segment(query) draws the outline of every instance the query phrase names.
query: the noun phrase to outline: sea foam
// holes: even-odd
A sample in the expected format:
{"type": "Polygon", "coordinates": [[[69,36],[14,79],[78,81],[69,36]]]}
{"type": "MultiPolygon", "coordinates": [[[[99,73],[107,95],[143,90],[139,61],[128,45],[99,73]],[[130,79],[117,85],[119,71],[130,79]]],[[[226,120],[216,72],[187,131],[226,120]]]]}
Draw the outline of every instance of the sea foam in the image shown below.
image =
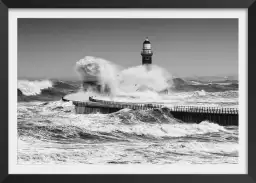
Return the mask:
{"type": "Polygon", "coordinates": [[[53,85],[53,83],[49,80],[34,81],[22,80],[18,80],[18,88],[23,94],[27,96],[40,94],[42,89],[44,89],[51,88],[53,85]]]}

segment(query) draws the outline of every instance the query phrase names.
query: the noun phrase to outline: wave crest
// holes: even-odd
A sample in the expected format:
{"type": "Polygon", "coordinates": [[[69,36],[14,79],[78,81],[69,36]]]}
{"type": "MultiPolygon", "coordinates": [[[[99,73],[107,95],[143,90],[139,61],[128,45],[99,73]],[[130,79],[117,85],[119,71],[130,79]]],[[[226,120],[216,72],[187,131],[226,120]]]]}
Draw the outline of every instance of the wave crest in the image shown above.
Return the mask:
{"type": "Polygon", "coordinates": [[[176,119],[171,115],[170,110],[169,108],[160,108],[162,109],[144,110],[138,110],[124,109],[109,115],[111,117],[118,117],[122,122],[127,124],[128,123],[133,124],[131,123],[142,122],[156,124],[156,123],[161,124],[167,123],[168,124],[174,124],[181,123],[183,122],[177,119],[176,119]]]}
{"type": "Polygon", "coordinates": [[[18,80],[18,88],[22,93],[22,94],[27,96],[36,95],[40,94],[43,89],[51,88],[53,85],[53,84],[50,80],[34,81],[22,80],[18,80]]]}
{"type": "Polygon", "coordinates": [[[109,61],[99,58],[90,56],[86,56],[86,57],[80,60],[76,64],[76,69],[80,75],[83,81],[85,91],[90,85],[95,85],[96,91],[101,92],[107,92],[113,96],[119,95],[123,95],[125,93],[139,93],[147,91],[158,92],[168,89],[171,84],[171,75],[167,71],[160,67],[155,65],[150,65],[150,67],[146,67],[145,65],[140,65],[135,67],[131,67],[127,69],[121,70],[121,67],[109,61]],[[106,87],[108,89],[105,91],[106,87]]]}
{"type": "Polygon", "coordinates": [[[232,136],[231,140],[237,137],[237,134],[230,133],[222,126],[212,123],[209,121],[203,121],[198,124],[192,122],[190,123],[183,123],[182,121],[178,120],[171,115],[168,108],[157,109],[144,111],[140,110],[123,109],[115,113],[109,114],[108,115],[100,114],[77,115],[73,113],[72,102],[64,102],[58,101],[54,102],[40,103],[39,105],[28,107],[25,111],[21,104],[18,109],[19,113],[18,118],[26,118],[26,121],[22,120],[18,122],[18,133],[21,138],[29,136],[38,139],[51,139],[69,142],[73,140],[111,140],[119,140],[124,141],[136,139],[138,140],[147,139],[167,139],[175,137],[193,138],[194,135],[208,135],[211,133],[215,133],[219,132],[223,134],[223,138],[232,136]],[[31,114],[31,110],[36,110],[37,117],[31,114]],[[42,120],[41,115],[45,116],[42,120]]]}

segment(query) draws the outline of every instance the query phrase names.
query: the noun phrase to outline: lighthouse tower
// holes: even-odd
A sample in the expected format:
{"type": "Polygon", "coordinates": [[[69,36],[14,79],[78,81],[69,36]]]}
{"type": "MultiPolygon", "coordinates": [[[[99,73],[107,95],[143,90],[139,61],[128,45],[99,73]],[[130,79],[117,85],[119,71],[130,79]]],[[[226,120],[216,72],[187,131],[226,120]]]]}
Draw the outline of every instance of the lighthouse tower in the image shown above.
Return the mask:
{"type": "Polygon", "coordinates": [[[152,57],[153,53],[151,49],[151,44],[148,38],[147,37],[143,43],[143,48],[141,52],[142,58],[142,64],[152,64],[152,57]]]}

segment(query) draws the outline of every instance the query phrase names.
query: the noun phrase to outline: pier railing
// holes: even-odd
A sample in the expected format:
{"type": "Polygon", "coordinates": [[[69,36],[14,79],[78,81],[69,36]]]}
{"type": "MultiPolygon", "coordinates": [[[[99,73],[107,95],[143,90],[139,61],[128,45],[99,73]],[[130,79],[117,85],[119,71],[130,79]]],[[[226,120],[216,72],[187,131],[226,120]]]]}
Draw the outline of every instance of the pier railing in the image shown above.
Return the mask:
{"type": "MultiPolygon", "coordinates": [[[[172,115],[176,118],[181,120],[185,122],[192,123],[196,122],[198,123],[207,120],[223,125],[238,125],[238,114],[239,112],[237,108],[223,108],[215,107],[193,106],[175,106],[171,107],[168,107],[172,115]]],[[[76,113],[80,114],[99,113],[97,112],[104,113],[110,113],[118,111],[122,109],[127,108],[135,110],[151,110],[166,107],[166,106],[162,104],[140,103],[120,102],[101,100],[90,97],[88,101],[84,102],[80,101],[72,101],[75,106],[76,113]]]]}

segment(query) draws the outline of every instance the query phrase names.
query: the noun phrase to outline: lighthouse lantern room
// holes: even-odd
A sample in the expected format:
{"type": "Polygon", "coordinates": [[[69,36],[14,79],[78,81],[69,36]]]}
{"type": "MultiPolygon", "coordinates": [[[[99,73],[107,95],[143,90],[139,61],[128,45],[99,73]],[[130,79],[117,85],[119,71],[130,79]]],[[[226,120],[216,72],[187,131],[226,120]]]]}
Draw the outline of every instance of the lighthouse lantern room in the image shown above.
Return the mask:
{"type": "Polygon", "coordinates": [[[141,52],[142,58],[142,64],[152,64],[152,57],[153,53],[151,49],[151,44],[148,38],[147,37],[143,43],[143,48],[141,52]]]}

